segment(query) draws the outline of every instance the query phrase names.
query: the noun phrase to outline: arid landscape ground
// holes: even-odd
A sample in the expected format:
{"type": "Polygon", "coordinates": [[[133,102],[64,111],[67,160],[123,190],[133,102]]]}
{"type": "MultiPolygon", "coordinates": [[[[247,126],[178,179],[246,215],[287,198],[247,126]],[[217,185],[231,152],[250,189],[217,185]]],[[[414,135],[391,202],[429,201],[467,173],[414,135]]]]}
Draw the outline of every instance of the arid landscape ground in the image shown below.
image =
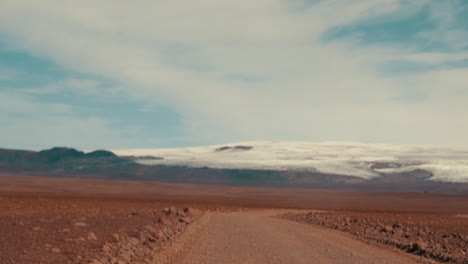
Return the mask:
{"type": "Polygon", "coordinates": [[[0,0],[0,264],[360,264],[429,263],[468,264],[468,0],[378,0],[151,1],[116,1],[0,0]]]}
{"type": "Polygon", "coordinates": [[[439,263],[468,263],[468,196],[415,193],[388,193],[325,191],[318,190],[171,184],[154,182],[122,181],[0,175],[0,263],[166,263],[439,263]]]}

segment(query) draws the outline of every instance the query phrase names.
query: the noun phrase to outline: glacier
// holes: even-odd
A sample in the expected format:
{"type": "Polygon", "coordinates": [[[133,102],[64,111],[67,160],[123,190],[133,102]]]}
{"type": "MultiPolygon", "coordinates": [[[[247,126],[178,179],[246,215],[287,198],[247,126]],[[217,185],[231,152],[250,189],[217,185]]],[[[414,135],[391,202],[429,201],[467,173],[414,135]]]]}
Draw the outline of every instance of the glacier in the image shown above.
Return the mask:
{"type": "Polygon", "coordinates": [[[224,169],[250,169],[273,170],[307,170],[330,174],[354,176],[366,179],[371,179],[384,174],[398,173],[420,169],[428,171],[433,175],[428,180],[446,182],[468,182],[468,151],[448,148],[410,145],[356,142],[298,142],[276,141],[252,141],[197,147],[175,148],[136,149],[129,149],[111,150],[119,156],[133,156],[136,162],[147,165],[177,165],[193,167],[204,167],[224,169]],[[152,159],[147,156],[158,157],[162,159],[152,159]]]}

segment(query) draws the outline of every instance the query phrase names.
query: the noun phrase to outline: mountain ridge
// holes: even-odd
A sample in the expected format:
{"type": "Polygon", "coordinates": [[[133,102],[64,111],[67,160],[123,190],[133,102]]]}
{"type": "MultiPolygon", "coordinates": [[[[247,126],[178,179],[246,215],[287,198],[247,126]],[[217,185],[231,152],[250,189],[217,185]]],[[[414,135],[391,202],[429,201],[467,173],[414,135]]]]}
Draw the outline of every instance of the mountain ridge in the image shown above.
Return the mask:
{"type": "MultiPolygon", "coordinates": [[[[102,150],[85,152],[70,148],[61,147],[40,151],[35,151],[0,149],[0,174],[5,174],[62,177],[154,181],[180,183],[206,184],[238,186],[305,188],[333,190],[377,191],[384,192],[427,192],[453,194],[468,194],[468,183],[439,182],[430,180],[433,175],[431,171],[418,168],[406,171],[387,172],[381,171],[378,177],[367,178],[337,173],[325,173],[318,170],[306,170],[294,168],[282,170],[267,168],[262,169],[236,168],[219,168],[207,166],[196,167],[179,164],[157,164],[149,165],[139,162],[140,158],[153,162],[162,163],[172,158],[165,156],[118,156],[112,151],[102,150]]],[[[380,162],[369,166],[375,169],[390,168],[398,168],[400,163],[390,163],[380,162]]],[[[252,147],[239,150],[217,152],[221,155],[236,155],[256,150],[252,147]]],[[[210,147],[210,151],[216,152],[216,149],[210,147]]]]}

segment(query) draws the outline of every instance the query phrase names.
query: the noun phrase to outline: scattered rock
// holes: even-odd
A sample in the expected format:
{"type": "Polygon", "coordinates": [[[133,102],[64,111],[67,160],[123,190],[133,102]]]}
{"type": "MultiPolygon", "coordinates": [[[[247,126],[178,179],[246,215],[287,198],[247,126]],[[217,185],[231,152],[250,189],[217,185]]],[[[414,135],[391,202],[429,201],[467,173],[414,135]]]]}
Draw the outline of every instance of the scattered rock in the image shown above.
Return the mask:
{"type": "Polygon", "coordinates": [[[129,243],[134,246],[138,245],[140,243],[140,239],[139,241],[138,239],[134,237],[130,237],[129,239],[129,243]]]}
{"type": "Polygon", "coordinates": [[[162,217],[158,217],[158,218],[157,222],[162,224],[165,225],[171,225],[171,222],[168,220],[162,217]]]}
{"type": "Polygon", "coordinates": [[[167,215],[172,215],[177,214],[177,208],[173,206],[169,207],[171,208],[165,208],[164,211],[167,215]]]}
{"type": "Polygon", "coordinates": [[[145,227],[146,230],[152,233],[155,233],[156,231],[156,230],[153,226],[147,225],[145,227]]]}
{"type": "Polygon", "coordinates": [[[364,213],[358,213],[350,212],[349,215],[343,215],[343,212],[339,212],[327,211],[329,212],[312,213],[294,213],[290,212],[283,215],[282,218],[299,222],[320,225],[330,228],[347,232],[360,238],[365,240],[369,240],[393,246],[406,251],[442,262],[448,262],[456,264],[464,264],[467,259],[467,250],[465,249],[468,242],[468,238],[465,231],[440,230],[434,223],[440,223],[442,217],[429,215],[427,220],[424,216],[395,215],[391,215],[383,213],[371,214],[371,217],[359,218],[364,213]],[[353,216],[359,216],[355,219],[353,216]]]}
{"type": "Polygon", "coordinates": [[[164,235],[162,231],[160,230],[156,233],[155,237],[159,240],[163,239],[164,237],[164,235]]]}
{"type": "Polygon", "coordinates": [[[111,250],[112,246],[110,243],[106,242],[102,245],[101,250],[101,251],[105,252],[109,252],[111,250]]]}
{"type": "Polygon", "coordinates": [[[97,240],[97,236],[92,232],[89,232],[87,236],[87,239],[90,240],[97,240]]]}
{"type": "Polygon", "coordinates": [[[190,223],[190,219],[187,217],[183,217],[179,218],[179,221],[183,223],[189,224],[190,223]]]}
{"type": "Polygon", "coordinates": [[[418,241],[412,244],[412,251],[423,252],[427,250],[428,246],[429,245],[421,240],[418,240],[418,241]]]}
{"type": "Polygon", "coordinates": [[[74,225],[76,227],[85,227],[88,225],[84,222],[75,222],[74,225]]]}
{"type": "Polygon", "coordinates": [[[389,233],[393,231],[393,227],[389,225],[387,225],[383,227],[381,231],[382,232],[384,232],[389,233]]]}
{"type": "Polygon", "coordinates": [[[62,251],[58,248],[52,248],[51,251],[53,253],[59,253],[62,251]]]}

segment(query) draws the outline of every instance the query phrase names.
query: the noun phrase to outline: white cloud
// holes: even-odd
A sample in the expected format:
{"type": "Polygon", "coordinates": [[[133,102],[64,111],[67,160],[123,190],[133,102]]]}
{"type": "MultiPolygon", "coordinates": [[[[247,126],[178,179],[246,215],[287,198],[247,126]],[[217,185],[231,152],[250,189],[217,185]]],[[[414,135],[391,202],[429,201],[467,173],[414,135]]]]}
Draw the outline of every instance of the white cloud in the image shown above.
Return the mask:
{"type": "MultiPolygon", "coordinates": [[[[138,98],[148,105],[154,102],[168,106],[182,113],[188,134],[197,141],[212,142],[265,138],[307,140],[369,140],[393,142],[456,145],[468,147],[468,122],[460,123],[461,115],[460,109],[466,108],[466,95],[460,96],[447,94],[443,101],[436,97],[445,90],[463,89],[466,78],[454,71],[398,78],[384,78],[374,69],[388,57],[410,58],[416,61],[435,60],[429,55],[390,46],[358,47],[352,38],[330,43],[320,42],[321,34],[335,26],[403,11],[407,14],[418,11],[426,1],[407,1],[386,0],[324,1],[299,11],[289,1],[273,0],[249,1],[171,1],[142,1],[137,3],[125,1],[91,1],[67,2],[51,0],[36,2],[16,0],[5,0],[0,3],[0,34],[9,38],[10,44],[42,57],[46,57],[70,69],[99,76],[114,81],[130,96],[138,98]],[[418,89],[428,93],[428,99],[418,104],[407,104],[393,100],[407,89],[418,89]],[[236,80],[233,76],[248,76],[260,81],[236,80]],[[444,76],[458,79],[444,81],[444,76]]],[[[436,60],[446,60],[457,55],[440,53],[436,60]]],[[[442,26],[447,24],[445,18],[434,17],[442,26]]]]}

